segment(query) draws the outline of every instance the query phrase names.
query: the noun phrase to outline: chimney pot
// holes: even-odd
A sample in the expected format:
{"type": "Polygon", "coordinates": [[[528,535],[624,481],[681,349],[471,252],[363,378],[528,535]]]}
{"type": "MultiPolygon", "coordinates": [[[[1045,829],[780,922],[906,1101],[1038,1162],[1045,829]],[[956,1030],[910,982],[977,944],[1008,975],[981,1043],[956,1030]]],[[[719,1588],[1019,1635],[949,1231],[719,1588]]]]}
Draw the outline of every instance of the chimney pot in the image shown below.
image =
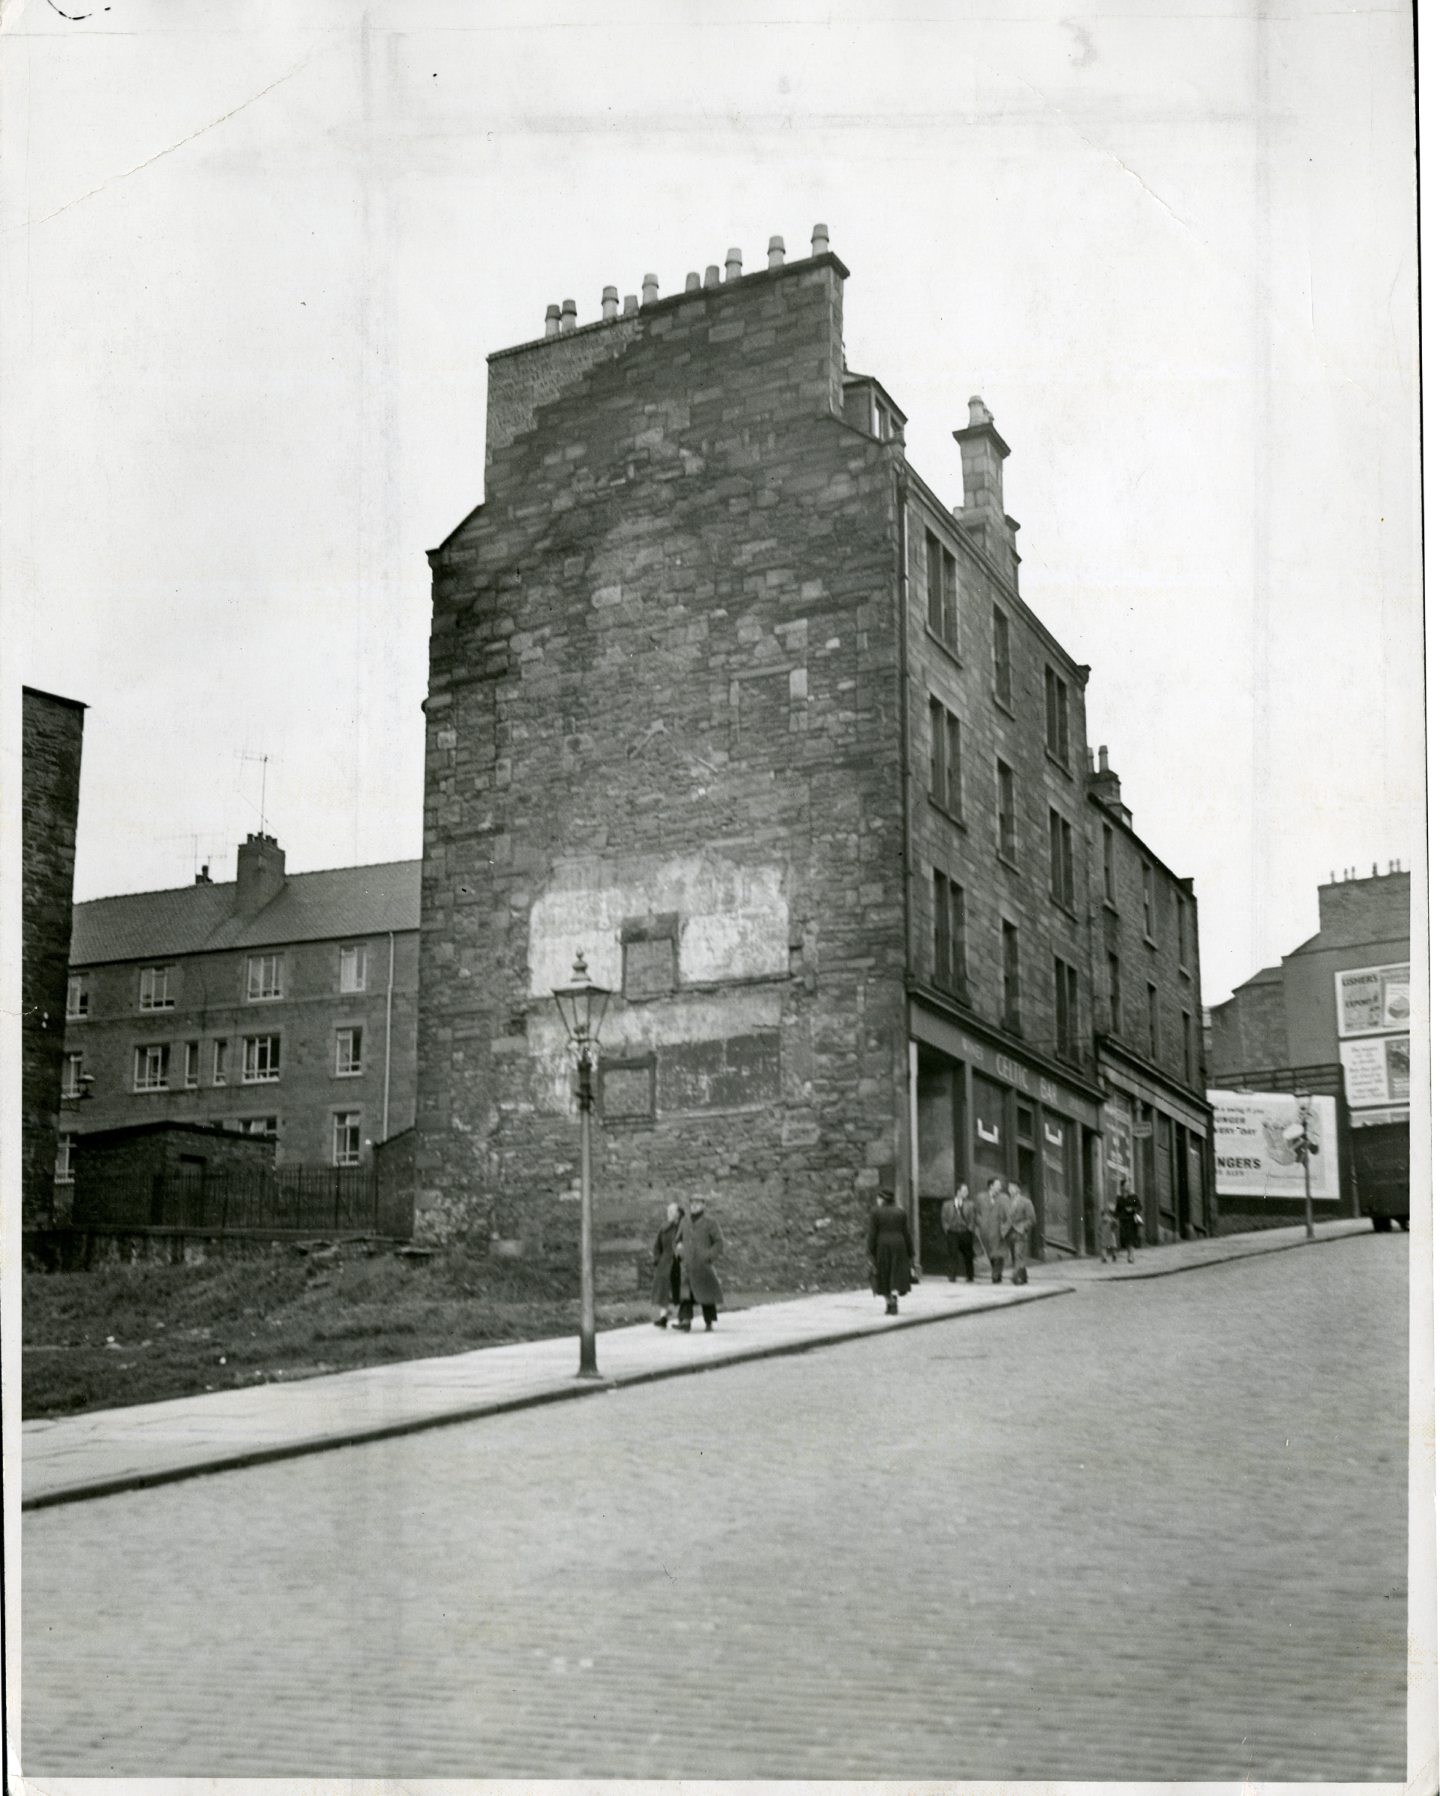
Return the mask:
{"type": "Polygon", "coordinates": [[[604,322],[613,322],[618,314],[618,290],[612,285],[604,287],[602,295],[602,318],[604,322]]]}
{"type": "Polygon", "coordinates": [[[560,307],[553,303],[547,306],[545,317],[545,337],[552,337],[558,334],[560,327],[560,307]]]}
{"type": "Polygon", "coordinates": [[[1378,877],[1378,862],[1372,861],[1372,877],[1378,877]]]}
{"type": "Polygon", "coordinates": [[[740,279],[742,270],[742,258],[740,248],[732,247],[727,252],[725,267],[725,277],[727,281],[740,279]]]}
{"type": "Polygon", "coordinates": [[[1108,751],[1108,745],[1099,745],[1098,754],[1099,769],[1102,773],[1109,772],[1108,751]]]}
{"type": "Polygon", "coordinates": [[[993,415],[985,404],[982,397],[978,395],[972,395],[968,401],[969,411],[969,425],[973,427],[979,425],[994,423],[993,415]]]}
{"type": "Polygon", "coordinates": [[[638,301],[636,295],[632,294],[624,295],[623,310],[625,316],[630,316],[636,314],[638,310],[638,301]]]}
{"type": "Polygon", "coordinates": [[[720,274],[718,265],[707,265],[704,278],[704,284],[707,289],[720,285],[720,274]]]}
{"type": "Polygon", "coordinates": [[[768,248],[768,266],[772,271],[784,266],[785,248],[783,236],[775,235],[770,238],[768,248]]]}
{"type": "Polygon", "coordinates": [[[686,292],[699,291],[701,284],[701,279],[699,273],[693,271],[686,274],[685,287],[686,292]]]}
{"type": "Polygon", "coordinates": [[[576,301],[568,298],[563,301],[561,310],[560,329],[562,333],[572,332],[576,327],[576,301]]]}
{"type": "Polygon", "coordinates": [[[829,253],[829,238],[828,227],[822,223],[817,223],[812,229],[811,250],[812,256],[820,256],[829,253]]]}
{"type": "Polygon", "coordinates": [[[643,276],[642,282],[643,304],[647,306],[658,302],[658,277],[652,273],[648,273],[643,276]]]}

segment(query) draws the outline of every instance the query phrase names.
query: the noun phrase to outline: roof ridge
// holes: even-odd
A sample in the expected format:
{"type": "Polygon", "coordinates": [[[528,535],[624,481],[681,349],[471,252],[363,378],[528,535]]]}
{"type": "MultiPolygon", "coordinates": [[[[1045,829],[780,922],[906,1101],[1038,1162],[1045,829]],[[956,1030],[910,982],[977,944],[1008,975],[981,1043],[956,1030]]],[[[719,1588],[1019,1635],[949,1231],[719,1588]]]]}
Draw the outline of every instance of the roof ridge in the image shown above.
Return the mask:
{"type": "MultiPolygon", "coordinates": [[[[199,891],[215,891],[235,886],[239,881],[230,879],[208,881],[128,892],[111,893],[75,902],[75,908],[142,898],[167,896],[199,891]]],[[[422,857],[407,857],[400,859],[291,872],[287,870],[284,881],[300,880],[324,874],[351,872],[357,873],[393,867],[412,866],[419,868],[422,864],[422,857]]]]}

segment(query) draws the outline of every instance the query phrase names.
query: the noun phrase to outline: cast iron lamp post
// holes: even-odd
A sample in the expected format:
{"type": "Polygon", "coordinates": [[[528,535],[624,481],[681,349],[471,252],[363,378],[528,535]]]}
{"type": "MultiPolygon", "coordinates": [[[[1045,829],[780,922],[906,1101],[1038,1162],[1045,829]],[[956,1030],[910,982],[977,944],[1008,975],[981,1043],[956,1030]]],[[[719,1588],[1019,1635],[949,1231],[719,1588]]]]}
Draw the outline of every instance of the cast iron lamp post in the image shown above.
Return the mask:
{"type": "Polygon", "coordinates": [[[583,952],[577,954],[570,984],[553,991],[577,1065],[581,1136],[580,1325],[580,1359],[578,1377],[598,1378],[595,1343],[595,1298],[593,1213],[591,1179],[591,1112],[593,1108],[592,1058],[611,991],[590,981],[583,952]]]}
{"type": "Polygon", "coordinates": [[[1310,1108],[1310,1098],[1308,1093],[1297,1094],[1299,1120],[1284,1129],[1284,1137],[1289,1142],[1296,1157],[1302,1164],[1304,1176],[1305,1228],[1307,1240],[1314,1240],[1310,1166],[1311,1155],[1319,1151],[1319,1144],[1310,1131],[1313,1113],[1310,1108]]]}

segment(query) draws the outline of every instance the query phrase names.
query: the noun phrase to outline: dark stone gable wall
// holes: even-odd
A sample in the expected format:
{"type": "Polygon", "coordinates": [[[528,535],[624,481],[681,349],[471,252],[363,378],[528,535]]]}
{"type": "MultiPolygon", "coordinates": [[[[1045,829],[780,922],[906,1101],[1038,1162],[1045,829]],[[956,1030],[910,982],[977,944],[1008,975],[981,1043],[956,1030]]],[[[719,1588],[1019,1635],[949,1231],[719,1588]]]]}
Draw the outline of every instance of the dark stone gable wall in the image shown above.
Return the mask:
{"type": "Polygon", "coordinates": [[[65,1033],[65,1013],[84,716],[83,705],[27,688],[23,695],[22,728],[22,1215],[26,1225],[47,1222],[52,1216],[65,1033]]]}
{"type": "Polygon", "coordinates": [[[668,1199],[706,1190],[730,1241],[730,1279],[737,1287],[857,1277],[862,1225],[877,1185],[903,1183],[906,1162],[897,646],[897,449],[841,423],[840,265],[828,256],[647,308],[558,395],[545,358],[589,336],[539,343],[491,363],[507,422],[488,464],[485,503],[435,555],[422,903],[416,1226],[432,1236],[502,1237],[509,1252],[569,1254],[576,1226],[579,1134],[560,1022],[550,995],[582,948],[593,976],[616,991],[606,1025],[595,1173],[600,1251],[634,1269],[668,1199]],[[539,392],[528,427],[508,434],[526,411],[527,365],[539,392]]]}

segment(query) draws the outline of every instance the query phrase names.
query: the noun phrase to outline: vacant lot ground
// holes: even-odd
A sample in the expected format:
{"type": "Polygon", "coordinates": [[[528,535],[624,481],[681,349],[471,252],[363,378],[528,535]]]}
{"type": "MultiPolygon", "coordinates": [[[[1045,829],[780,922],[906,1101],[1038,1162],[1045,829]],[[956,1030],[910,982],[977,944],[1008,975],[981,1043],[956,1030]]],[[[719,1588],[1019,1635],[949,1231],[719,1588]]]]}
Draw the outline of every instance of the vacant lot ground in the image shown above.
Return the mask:
{"type": "MultiPolygon", "coordinates": [[[[505,1342],[561,1335],[577,1327],[578,1304],[566,1280],[457,1252],[412,1264],[387,1251],[368,1257],[356,1248],[330,1256],[302,1256],[292,1250],[261,1259],[180,1266],[146,1264],[67,1273],[26,1273],[23,1294],[23,1414],[26,1418],[68,1414],[465,1350],[505,1342]]],[[[655,1313],[639,1294],[597,1303],[598,1326],[618,1326],[655,1313]]]]}

